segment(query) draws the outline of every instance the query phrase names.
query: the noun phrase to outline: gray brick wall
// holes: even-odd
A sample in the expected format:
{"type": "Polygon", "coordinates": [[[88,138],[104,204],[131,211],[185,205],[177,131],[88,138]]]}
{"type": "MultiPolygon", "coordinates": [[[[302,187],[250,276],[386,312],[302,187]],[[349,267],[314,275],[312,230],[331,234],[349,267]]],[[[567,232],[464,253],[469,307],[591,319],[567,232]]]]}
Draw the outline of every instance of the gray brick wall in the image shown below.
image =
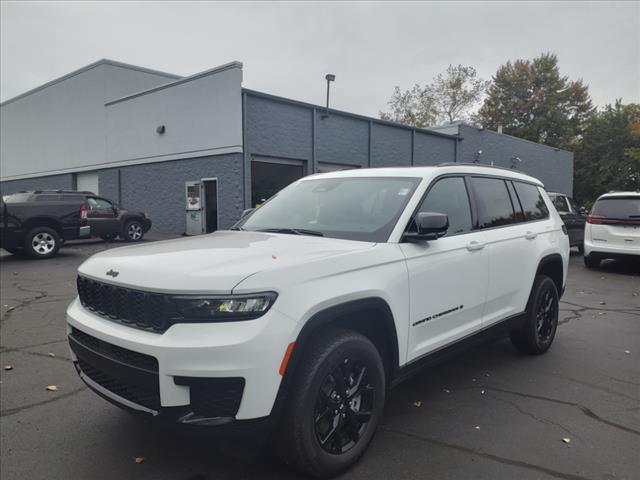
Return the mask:
{"type": "Polygon", "coordinates": [[[285,104],[249,95],[246,107],[244,147],[251,153],[268,156],[307,160],[312,159],[312,110],[301,106],[285,104]]]}
{"type": "Polygon", "coordinates": [[[441,163],[454,161],[455,149],[455,142],[446,138],[434,136],[419,132],[416,132],[414,142],[414,165],[419,166],[424,166],[437,165],[441,163]]]}
{"type": "MultiPolygon", "coordinates": [[[[223,155],[129,166],[120,168],[120,194],[123,208],[148,212],[153,222],[153,231],[181,234],[185,231],[185,182],[210,177],[218,177],[218,194],[219,228],[228,228],[238,219],[243,209],[242,154],[223,155]]],[[[116,201],[118,197],[117,168],[99,171],[99,187],[101,195],[108,197],[116,201]]]]}
{"type": "MultiPolygon", "coordinates": [[[[316,115],[316,157],[318,162],[323,162],[356,165],[362,168],[367,167],[368,163],[369,121],[335,114],[325,117],[324,110],[317,110],[316,115]]],[[[311,136],[311,131],[306,134],[311,136]]]]}
{"type": "Polygon", "coordinates": [[[481,163],[489,164],[493,161],[495,166],[511,168],[511,157],[519,157],[522,161],[516,164],[516,170],[524,172],[541,180],[545,185],[546,191],[555,191],[571,195],[573,191],[573,153],[487,130],[482,130],[466,125],[460,125],[460,134],[463,138],[459,145],[459,162],[473,162],[479,149],[483,151],[479,158],[481,163]]]}
{"type": "Polygon", "coordinates": [[[412,132],[407,129],[403,129],[381,124],[374,124],[372,131],[372,140],[371,167],[411,166],[411,140],[412,132]]]}

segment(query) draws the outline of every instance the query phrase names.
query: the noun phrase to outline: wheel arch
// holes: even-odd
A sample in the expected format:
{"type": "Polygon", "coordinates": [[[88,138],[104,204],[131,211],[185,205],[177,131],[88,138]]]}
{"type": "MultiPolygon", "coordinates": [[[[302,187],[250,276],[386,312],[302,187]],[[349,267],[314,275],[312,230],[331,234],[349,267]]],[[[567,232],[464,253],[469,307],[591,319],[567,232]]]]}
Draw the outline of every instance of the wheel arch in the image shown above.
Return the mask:
{"type": "Polygon", "coordinates": [[[51,228],[56,231],[56,232],[60,238],[63,238],[63,229],[60,221],[52,217],[43,216],[39,216],[30,218],[23,223],[24,236],[28,233],[33,229],[39,227],[46,227],[51,228]]]}
{"type": "Polygon", "coordinates": [[[358,332],[367,337],[377,348],[383,360],[388,384],[398,370],[399,366],[399,349],[395,321],[390,307],[385,300],[379,297],[368,297],[334,305],[316,313],[305,323],[297,337],[278,391],[272,414],[278,416],[285,404],[294,377],[305,349],[313,338],[313,334],[324,328],[331,326],[341,327],[358,332]]]}
{"type": "Polygon", "coordinates": [[[535,275],[543,274],[551,278],[555,283],[559,296],[562,296],[563,291],[564,269],[564,265],[562,257],[559,253],[555,253],[543,257],[540,261],[535,275]]]}

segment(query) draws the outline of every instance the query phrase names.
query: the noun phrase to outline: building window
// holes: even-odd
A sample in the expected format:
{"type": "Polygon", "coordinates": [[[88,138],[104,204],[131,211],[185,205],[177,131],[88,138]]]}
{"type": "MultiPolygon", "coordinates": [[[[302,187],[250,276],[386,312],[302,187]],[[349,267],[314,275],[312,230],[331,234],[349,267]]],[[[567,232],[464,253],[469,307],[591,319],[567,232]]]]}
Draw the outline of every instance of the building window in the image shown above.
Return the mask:
{"type": "Polygon", "coordinates": [[[286,160],[272,159],[262,159],[258,160],[254,159],[251,164],[251,183],[252,207],[256,207],[260,205],[276,193],[296,180],[304,176],[304,162],[286,160]]]}

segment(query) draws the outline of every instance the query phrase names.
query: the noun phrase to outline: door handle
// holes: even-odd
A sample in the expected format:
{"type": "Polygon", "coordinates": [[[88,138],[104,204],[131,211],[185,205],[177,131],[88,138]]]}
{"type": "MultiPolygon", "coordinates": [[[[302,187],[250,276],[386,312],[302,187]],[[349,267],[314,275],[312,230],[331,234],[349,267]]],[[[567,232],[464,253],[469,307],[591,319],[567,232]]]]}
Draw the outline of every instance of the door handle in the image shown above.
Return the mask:
{"type": "Polygon", "coordinates": [[[480,250],[484,248],[485,244],[480,242],[474,241],[472,241],[468,243],[466,247],[468,251],[475,251],[480,250]]]}
{"type": "Polygon", "coordinates": [[[529,240],[532,240],[536,238],[538,234],[534,232],[528,231],[525,234],[525,238],[529,240]]]}

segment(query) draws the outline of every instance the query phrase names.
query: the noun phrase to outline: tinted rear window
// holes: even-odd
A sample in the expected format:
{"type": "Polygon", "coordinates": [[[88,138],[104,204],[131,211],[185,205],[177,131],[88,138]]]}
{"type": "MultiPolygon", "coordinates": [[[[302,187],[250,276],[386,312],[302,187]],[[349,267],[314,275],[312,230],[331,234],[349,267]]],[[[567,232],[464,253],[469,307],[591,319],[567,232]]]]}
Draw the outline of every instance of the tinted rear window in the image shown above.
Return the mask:
{"type": "Polygon", "coordinates": [[[61,199],[61,195],[53,194],[47,194],[43,195],[36,195],[35,197],[35,201],[38,202],[47,202],[58,201],[61,199]]]}
{"type": "Polygon", "coordinates": [[[472,177],[471,182],[477,204],[478,216],[478,228],[488,228],[516,223],[517,220],[507,187],[504,180],[494,178],[472,177]]]}
{"type": "MultiPolygon", "coordinates": [[[[526,221],[538,220],[546,218],[550,215],[541,193],[538,187],[533,185],[519,182],[513,182],[523,210],[526,221]]],[[[566,203],[563,211],[567,211],[566,203]]]]}
{"type": "Polygon", "coordinates": [[[598,200],[594,205],[591,213],[595,215],[600,215],[609,218],[627,219],[628,218],[640,218],[640,198],[636,197],[617,197],[615,198],[606,198],[598,200]]]}

